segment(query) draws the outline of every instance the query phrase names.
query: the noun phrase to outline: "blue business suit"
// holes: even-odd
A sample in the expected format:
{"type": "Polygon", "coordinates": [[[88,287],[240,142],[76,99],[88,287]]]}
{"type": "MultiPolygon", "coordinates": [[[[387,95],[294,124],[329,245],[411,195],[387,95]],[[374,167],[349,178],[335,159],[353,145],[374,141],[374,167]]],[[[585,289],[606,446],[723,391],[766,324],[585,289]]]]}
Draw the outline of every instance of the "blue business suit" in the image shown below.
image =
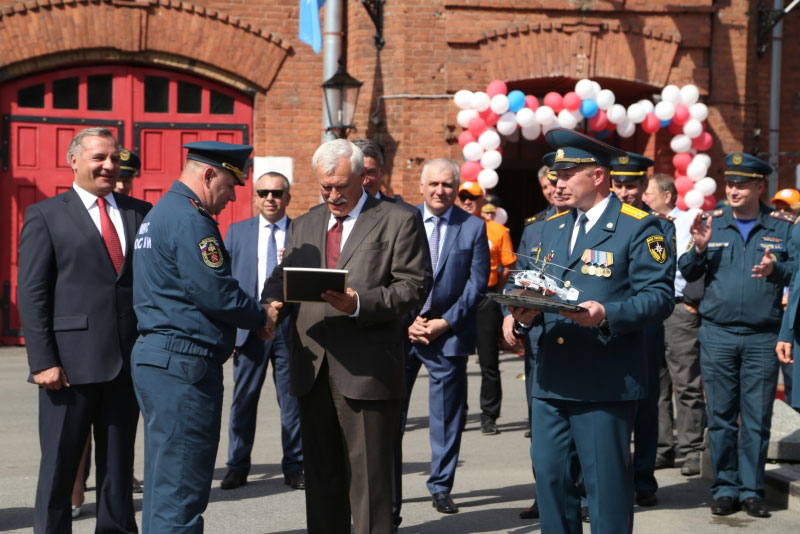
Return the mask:
{"type": "MultiPolygon", "coordinates": [[[[263,341],[253,332],[238,328],[236,338],[236,352],[234,356],[234,386],[230,417],[228,466],[230,470],[249,472],[251,465],[250,457],[254,441],[258,402],[269,362],[272,360],[274,381],[281,414],[281,434],[283,451],[282,470],[285,475],[301,470],[303,465],[298,402],[289,392],[289,361],[288,336],[289,320],[285,319],[279,325],[272,340],[263,341]]],[[[231,225],[225,239],[225,245],[231,256],[232,273],[244,291],[258,299],[262,289],[258,284],[258,243],[260,215],[231,225]]]]}
{"type": "Polygon", "coordinates": [[[593,533],[631,533],[633,518],[633,474],[630,464],[629,440],[637,401],[646,395],[645,347],[649,342],[642,327],[648,323],[663,321],[674,308],[673,287],[674,256],[666,245],[658,219],[623,204],[612,194],[602,214],[585,236],[577,240],[571,255],[568,249],[577,214],[574,210],[548,218],[542,233],[542,254],[553,252],[551,274],[582,290],[579,301],[596,300],[606,308],[607,329],[584,327],[558,314],[544,313],[536,317],[544,326],[534,371],[532,403],[533,462],[537,469],[537,497],[540,507],[542,532],[552,533],[581,532],[578,499],[569,461],[571,444],[575,444],[584,476],[593,533]],[[586,249],[612,253],[611,277],[583,275],[581,257],[586,249]]]}
{"type": "MultiPolygon", "coordinates": [[[[444,318],[451,328],[428,345],[416,343],[409,348],[406,363],[407,392],[403,404],[402,427],[404,428],[412,389],[421,365],[425,364],[430,376],[429,407],[429,423],[432,454],[431,473],[426,485],[431,493],[450,492],[453,484],[460,446],[464,399],[466,388],[466,357],[475,351],[475,307],[485,293],[488,281],[490,262],[485,222],[457,207],[452,206],[434,275],[430,310],[424,314],[428,318],[444,318]]],[[[395,461],[395,521],[398,519],[401,500],[401,461],[395,461]]],[[[402,460],[402,452],[398,446],[396,459],[402,460]]],[[[418,205],[419,212],[424,213],[424,205],[418,205]]]]}

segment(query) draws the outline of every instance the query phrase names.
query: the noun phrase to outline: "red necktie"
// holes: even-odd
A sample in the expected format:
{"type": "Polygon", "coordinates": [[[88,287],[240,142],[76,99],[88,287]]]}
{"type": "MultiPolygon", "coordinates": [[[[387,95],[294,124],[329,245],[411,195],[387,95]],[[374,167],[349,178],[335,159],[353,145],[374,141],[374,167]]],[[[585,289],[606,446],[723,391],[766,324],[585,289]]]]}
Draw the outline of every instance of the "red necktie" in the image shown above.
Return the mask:
{"type": "Polygon", "coordinates": [[[124,261],[123,253],[119,237],[117,231],[110,218],[107,212],[106,206],[107,202],[104,197],[98,197],[97,202],[100,214],[101,228],[102,237],[117,274],[119,274],[124,261]]]}
{"type": "Polygon", "coordinates": [[[343,228],[343,222],[346,217],[336,217],[336,222],[334,226],[327,231],[326,246],[326,267],[331,269],[335,267],[340,255],[340,250],[343,228]]]}

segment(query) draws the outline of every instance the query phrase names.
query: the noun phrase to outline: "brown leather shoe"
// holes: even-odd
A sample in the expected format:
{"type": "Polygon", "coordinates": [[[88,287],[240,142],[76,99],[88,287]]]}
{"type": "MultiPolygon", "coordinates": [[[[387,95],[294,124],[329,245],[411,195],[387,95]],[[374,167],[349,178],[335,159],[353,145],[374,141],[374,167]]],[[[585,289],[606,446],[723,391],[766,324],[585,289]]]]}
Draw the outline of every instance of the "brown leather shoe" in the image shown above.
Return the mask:
{"type": "Polygon", "coordinates": [[[284,480],[285,484],[296,490],[304,490],[306,486],[305,485],[304,472],[302,470],[284,475],[284,480]]]}

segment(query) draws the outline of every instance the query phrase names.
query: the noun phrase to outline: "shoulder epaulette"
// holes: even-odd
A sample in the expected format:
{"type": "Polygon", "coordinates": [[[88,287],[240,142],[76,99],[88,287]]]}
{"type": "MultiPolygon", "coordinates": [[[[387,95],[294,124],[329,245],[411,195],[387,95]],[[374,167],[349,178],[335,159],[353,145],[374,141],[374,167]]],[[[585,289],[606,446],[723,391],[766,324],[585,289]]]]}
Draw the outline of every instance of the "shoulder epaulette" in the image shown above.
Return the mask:
{"type": "Polygon", "coordinates": [[[703,218],[710,217],[719,217],[723,215],[724,214],[724,210],[723,208],[719,208],[717,209],[711,210],[703,212],[702,215],[703,218]]]}
{"type": "Polygon", "coordinates": [[[798,218],[792,214],[781,211],[775,210],[770,213],[770,217],[788,222],[794,224],[797,222],[798,218]]]}
{"type": "Polygon", "coordinates": [[[200,213],[205,216],[213,219],[213,218],[207,210],[201,205],[193,199],[189,198],[190,201],[194,208],[200,213]]]}
{"type": "Polygon", "coordinates": [[[546,219],[548,221],[550,221],[562,216],[566,215],[566,214],[570,213],[570,210],[567,210],[560,213],[555,214],[546,219]]]}
{"type": "Polygon", "coordinates": [[[660,213],[660,212],[653,210],[649,212],[651,213],[650,214],[661,219],[663,219],[669,221],[674,221],[674,218],[668,215],[660,213]]]}
{"type": "Polygon", "coordinates": [[[621,212],[638,220],[642,219],[649,215],[648,212],[639,209],[627,204],[622,203],[621,212]]]}
{"type": "Polygon", "coordinates": [[[524,225],[526,226],[540,219],[535,215],[526,219],[525,218],[524,225]]]}

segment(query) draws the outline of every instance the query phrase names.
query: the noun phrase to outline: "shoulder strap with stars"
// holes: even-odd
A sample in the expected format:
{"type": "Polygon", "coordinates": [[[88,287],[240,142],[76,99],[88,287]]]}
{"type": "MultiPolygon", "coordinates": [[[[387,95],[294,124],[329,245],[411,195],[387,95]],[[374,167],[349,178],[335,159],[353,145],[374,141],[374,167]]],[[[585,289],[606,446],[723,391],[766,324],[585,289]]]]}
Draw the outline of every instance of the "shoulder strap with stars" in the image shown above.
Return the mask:
{"type": "Polygon", "coordinates": [[[775,210],[768,215],[772,218],[788,222],[792,224],[796,224],[798,218],[792,214],[781,211],[775,210]]]}

